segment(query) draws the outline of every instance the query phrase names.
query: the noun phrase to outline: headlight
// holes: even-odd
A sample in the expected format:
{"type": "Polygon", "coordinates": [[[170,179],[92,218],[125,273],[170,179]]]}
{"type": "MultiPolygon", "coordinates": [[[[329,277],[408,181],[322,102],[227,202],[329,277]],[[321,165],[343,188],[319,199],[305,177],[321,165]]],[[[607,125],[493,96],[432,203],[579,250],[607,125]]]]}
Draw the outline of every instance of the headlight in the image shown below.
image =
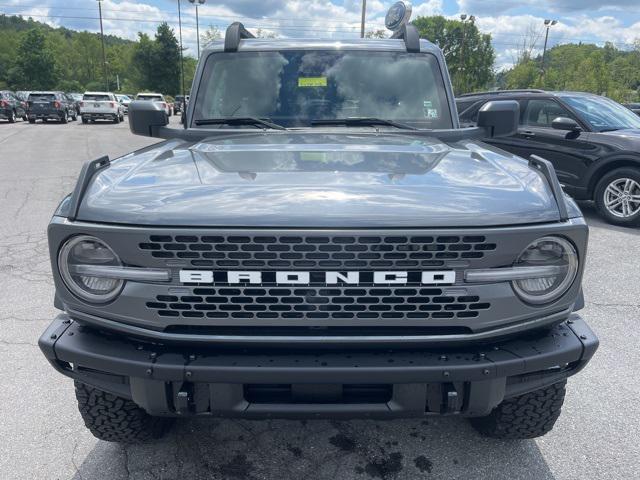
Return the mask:
{"type": "Polygon", "coordinates": [[[106,243],[92,236],[81,235],[69,239],[61,248],[58,257],[58,267],[63,280],[68,289],[81,299],[93,303],[105,303],[117,297],[121,290],[124,283],[123,279],[118,279],[100,276],[82,274],[83,266],[122,266],[120,259],[106,243]]]}
{"type": "Polygon", "coordinates": [[[512,284],[515,291],[522,300],[534,304],[542,304],[549,303],[559,298],[569,289],[576,277],[579,263],[576,251],[570,242],[562,238],[549,236],[538,239],[530,244],[520,255],[513,267],[556,267],[554,275],[535,277],[513,281],[512,284]]]}

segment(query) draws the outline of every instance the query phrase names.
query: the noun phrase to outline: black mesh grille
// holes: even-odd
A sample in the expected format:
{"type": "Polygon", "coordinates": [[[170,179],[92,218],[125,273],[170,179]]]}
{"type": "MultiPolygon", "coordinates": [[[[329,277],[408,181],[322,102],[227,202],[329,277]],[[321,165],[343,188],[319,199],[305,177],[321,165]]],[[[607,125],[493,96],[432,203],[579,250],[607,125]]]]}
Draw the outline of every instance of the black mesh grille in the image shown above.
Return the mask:
{"type": "Polygon", "coordinates": [[[490,309],[490,303],[484,302],[477,296],[459,296],[445,295],[441,288],[398,287],[313,287],[297,288],[240,286],[236,287],[194,287],[189,295],[157,295],[154,302],[147,302],[146,306],[162,317],[233,319],[387,319],[405,318],[414,319],[464,319],[477,317],[480,311],[490,309]]]}
{"type": "Polygon", "coordinates": [[[236,268],[297,268],[312,269],[335,268],[387,268],[436,267],[444,265],[446,261],[461,259],[479,259],[496,249],[496,244],[488,242],[484,236],[418,236],[396,235],[331,236],[287,235],[202,235],[151,235],[146,242],[139,243],[139,248],[155,258],[166,259],[188,259],[193,267],[236,268]]]}

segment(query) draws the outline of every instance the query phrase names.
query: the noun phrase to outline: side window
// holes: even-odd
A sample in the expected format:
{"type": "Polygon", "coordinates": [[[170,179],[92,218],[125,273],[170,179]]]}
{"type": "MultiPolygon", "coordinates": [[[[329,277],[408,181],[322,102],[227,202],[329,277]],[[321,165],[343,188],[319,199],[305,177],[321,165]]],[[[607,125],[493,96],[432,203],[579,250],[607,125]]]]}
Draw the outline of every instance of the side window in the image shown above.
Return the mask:
{"type": "Polygon", "coordinates": [[[539,127],[546,127],[550,128],[554,119],[558,117],[563,117],[574,118],[567,110],[554,100],[550,99],[529,99],[526,104],[523,115],[521,115],[521,125],[539,127]]]}
{"type": "Polygon", "coordinates": [[[485,102],[481,101],[479,102],[468,102],[465,104],[458,104],[457,106],[460,118],[460,122],[466,125],[473,125],[477,122],[477,118],[480,108],[485,102]]]}

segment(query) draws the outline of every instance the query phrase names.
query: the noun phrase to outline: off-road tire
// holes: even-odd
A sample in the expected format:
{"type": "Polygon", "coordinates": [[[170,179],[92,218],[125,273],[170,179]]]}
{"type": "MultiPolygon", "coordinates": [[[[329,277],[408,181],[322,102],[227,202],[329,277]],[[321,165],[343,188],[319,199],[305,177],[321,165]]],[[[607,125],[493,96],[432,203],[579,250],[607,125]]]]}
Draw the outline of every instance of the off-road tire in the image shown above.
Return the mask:
{"type": "Polygon", "coordinates": [[[113,395],[76,381],[75,386],[75,392],[78,403],[78,408],[86,426],[96,438],[106,441],[124,443],[140,443],[159,438],[166,432],[171,423],[171,419],[160,417],[152,417],[132,401],[113,395]]]}
{"type": "Polygon", "coordinates": [[[599,213],[607,222],[616,225],[630,227],[640,226],[640,212],[626,218],[617,217],[609,212],[605,206],[605,191],[608,185],[615,181],[618,178],[629,178],[634,180],[640,184],[640,168],[624,167],[612,171],[608,173],[600,180],[595,189],[594,194],[594,199],[599,213]]]}
{"type": "Polygon", "coordinates": [[[489,416],[470,419],[473,427],[480,433],[485,436],[502,439],[528,439],[541,436],[551,431],[560,414],[565,395],[566,380],[544,388],[505,400],[492,411],[489,416]]]}

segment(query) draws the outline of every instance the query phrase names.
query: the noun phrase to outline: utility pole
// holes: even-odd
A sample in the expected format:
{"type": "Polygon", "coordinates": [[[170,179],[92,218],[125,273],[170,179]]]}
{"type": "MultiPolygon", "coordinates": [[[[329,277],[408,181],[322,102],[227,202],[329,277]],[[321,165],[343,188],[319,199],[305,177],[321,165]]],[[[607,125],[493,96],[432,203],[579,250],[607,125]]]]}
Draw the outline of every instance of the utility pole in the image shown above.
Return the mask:
{"type": "Polygon", "coordinates": [[[181,83],[182,89],[181,91],[182,95],[185,95],[185,81],[184,72],[183,49],[182,37],[181,18],[181,7],[180,0],[178,0],[179,27],[180,50],[181,78],[181,83]]]}
{"type": "Polygon", "coordinates": [[[361,35],[360,33],[361,38],[364,38],[365,34],[365,28],[366,8],[366,0],[362,0],[362,7],[361,26],[361,35]]]}
{"type": "Polygon", "coordinates": [[[461,93],[466,93],[467,83],[467,79],[465,49],[466,36],[467,24],[468,22],[472,24],[472,26],[475,20],[475,15],[460,14],[460,19],[463,24],[463,28],[461,45],[460,64],[461,75],[460,76],[460,81],[461,93]]]}
{"type": "Polygon", "coordinates": [[[546,31],[542,57],[540,75],[541,80],[545,74],[545,61],[547,45],[550,27],[557,24],[557,20],[545,19],[544,24],[546,27],[546,31]]]}
{"type": "Polygon", "coordinates": [[[103,66],[103,70],[104,78],[106,89],[106,91],[109,91],[109,85],[107,69],[106,55],[105,48],[104,37],[103,26],[102,15],[101,4],[102,0],[98,0],[99,10],[100,27],[101,37],[102,48],[103,66]]]}

